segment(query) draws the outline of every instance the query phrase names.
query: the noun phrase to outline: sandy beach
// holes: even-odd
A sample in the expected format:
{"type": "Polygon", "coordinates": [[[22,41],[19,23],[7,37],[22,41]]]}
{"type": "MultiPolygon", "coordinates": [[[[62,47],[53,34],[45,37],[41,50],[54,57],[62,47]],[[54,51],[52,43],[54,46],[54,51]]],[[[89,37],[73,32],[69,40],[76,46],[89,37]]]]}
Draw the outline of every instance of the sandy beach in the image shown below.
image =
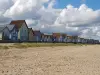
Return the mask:
{"type": "Polygon", "coordinates": [[[1,48],[0,53],[0,75],[100,75],[100,46],[98,45],[91,45],[87,46],[66,46],[50,47],[38,47],[21,49],[11,48],[13,49],[2,50],[1,48]]]}

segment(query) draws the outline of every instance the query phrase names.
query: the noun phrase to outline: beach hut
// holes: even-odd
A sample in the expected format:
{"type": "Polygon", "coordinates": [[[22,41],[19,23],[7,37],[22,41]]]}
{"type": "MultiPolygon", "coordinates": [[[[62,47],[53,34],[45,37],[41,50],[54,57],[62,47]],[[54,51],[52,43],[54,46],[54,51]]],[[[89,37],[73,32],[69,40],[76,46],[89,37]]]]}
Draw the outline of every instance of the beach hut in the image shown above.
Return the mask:
{"type": "Polygon", "coordinates": [[[62,42],[63,40],[62,34],[60,33],[52,33],[53,40],[56,42],[62,42]]]}
{"type": "Polygon", "coordinates": [[[3,33],[3,29],[7,26],[5,25],[0,25],[0,40],[3,40],[3,35],[2,37],[3,33]]]}
{"type": "Polygon", "coordinates": [[[26,20],[15,20],[11,21],[10,25],[15,25],[16,29],[17,27],[18,33],[18,38],[19,40],[24,42],[27,41],[28,41],[29,33],[28,35],[29,32],[28,27],[25,21],[26,20]]]}
{"type": "Polygon", "coordinates": [[[67,36],[67,43],[72,43],[73,39],[73,37],[68,35],[67,36]]]}
{"type": "Polygon", "coordinates": [[[15,26],[16,25],[6,25],[2,31],[1,30],[2,34],[1,33],[2,37],[2,41],[3,40],[16,41],[18,41],[18,32],[15,26]]]}
{"type": "Polygon", "coordinates": [[[34,40],[34,34],[32,28],[29,28],[29,34],[28,32],[29,36],[29,42],[33,42],[34,40]]]}
{"type": "Polygon", "coordinates": [[[95,44],[99,44],[100,43],[99,40],[95,40],[95,44]]]}
{"type": "Polygon", "coordinates": [[[34,41],[39,42],[43,41],[42,40],[42,33],[38,30],[33,30],[34,36],[34,41]]]}
{"type": "Polygon", "coordinates": [[[45,39],[44,33],[41,33],[41,42],[44,42],[44,37],[45,39]]]}
{"type": "Polygon", "coordinates": [[[67,41],[67,34],[62,34],[62,42],[66,43],[67,41]]]}
{"type": "Polygon", "coordinates": [[[77,39],[77,43],[81,43],[81,38],[79,36],[77,39]]]}
{"type": "Polygon", "coordinates": [[[52,35],[50,34],[46,34],[45,32],[44,37],[44,42],[52,42],[52,35]]]}
{"type": "Polygon", "coordinates": [[[80,38],[80,43],[84,43],[84,38],[80,38]]]}
{"type": "Polygon", "coordinates": [[[78,43],[78,36],[72,36],[72,42],[74,43],[78,43]]]}

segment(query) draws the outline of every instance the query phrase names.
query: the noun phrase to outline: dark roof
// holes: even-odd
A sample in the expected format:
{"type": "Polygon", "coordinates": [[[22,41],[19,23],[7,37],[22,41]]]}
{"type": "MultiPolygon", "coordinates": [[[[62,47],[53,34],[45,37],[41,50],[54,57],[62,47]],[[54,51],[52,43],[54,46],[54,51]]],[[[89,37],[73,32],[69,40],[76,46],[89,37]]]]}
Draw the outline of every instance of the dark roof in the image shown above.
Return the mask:
{"type": "Polygon", "coordinates": [[[0,33],[6,28],[8,28],[9,31],[12,31],[14,29],[15,25],[0,25],[0,33]]]}
{"type": "Polygon", "coordinates": [[[32,28],[28,28],[29,32],[33,29],[32,28]]]}
{"type": "Polygon", "coordinates": [[[9,31],[13,30],[13,29],[15,25],[0,25],[0,32],[4,31],[2,30],[7,27],[9,30],[9,31]]]}
{"type": "Polygon", "coordinates": [[[9,25],[5,26],[10,30],[8,31],[12,31],[15,26],[16,25],[9,25]]]}
{"type": "Polygon", "coordinates": [[[52,34],[44,33],[44,36],[52,36],[52,34]]]}
{"type": "Polygon", "coordinates": [[[52,33],[53,36],[60,36],[62,34],[60,33],[52,33]]]}
{"type": "Polygon", "coordinates": [[[42,36],[42,33],[38,30],[33,30],[34,35],[38,35],[41,34],[42,36]]]}
{"type": "Polygon", "coordinates": [[[34,33],[41,33],[41,32],[37,30],[38,31],[34,30],[36,31],[33,30],[34,33]]]}
{"type": "Polygon", "coordinates": [[[32,31],[33,33],[33,29],[32,28],[28,28],[28,32],[32,31]]]}
{"type": "Polygon", "coordinates": [[[7,26],[5,25],[0,25],[0,32],[2,32],[2,30],[7,26]]]}
{"type": "Polygon", "coordinates": [[[15,25],[17,29],[21,28],[22,24],[25,23],[26,24],[25,20],[13,20],[13,22],[12,20],[10,24],[12,25],[13,23],[15,25]]]}

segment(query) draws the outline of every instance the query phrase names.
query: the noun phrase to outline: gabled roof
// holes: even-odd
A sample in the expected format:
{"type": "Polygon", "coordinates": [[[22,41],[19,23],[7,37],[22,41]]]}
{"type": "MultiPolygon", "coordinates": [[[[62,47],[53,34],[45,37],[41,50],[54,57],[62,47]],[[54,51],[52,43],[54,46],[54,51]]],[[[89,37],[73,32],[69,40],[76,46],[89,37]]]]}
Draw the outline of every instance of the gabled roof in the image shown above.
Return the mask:
{"type": "Polygon", "coordinates": [[[15,25],[5,25],[3,26],[4,27],[0,26],[0,29],[2,29],[0,32],[2,32],[6,27],[9,31],[10,33],[15,27],[15,25]]]}
{"type": "Polygon", "coordinates": [[[44,33],[45,38],[47,36],[48,37],[52,37],[52,34],[50,34],[44,33]]]}
{"type": "Polygon", "coordinates": [[[33,28],[28,28],[29,33],[32,29],[33,28]]]}
{"type": "Polygon", "coordinates": [[[44,33],[42,33],[40,34],[44,36],[44,33]]]}
{"type": "Polygon", "coordinates": [[[8,31],[12,31],[15,26],[16,25],[9,25],[5,26],[10,30],[8,31]]]}
{"type": "Polygon", "coordinates": [[[62,36],[64,37],[68,37],[66,36],[68,35],[63,33],[62,36]]]}
{"type": "Polygon", "coordinates": [[[12,20],[10,24],[12,25],[13,23],[15,25],[17,29],[20,29],[23,23],[25,23],[27,25],[25,21],[26,20],[13,20],[13,22],[12,20]]]}
{"type": "Polygon", "coordinates": [[[32,28],[28,28],[28,32],[32,31],[33,35],[34,33],[32,28]]]}
{"type": "Polygon", "coordinates": [[[74,37],[67,35],[68,38],[72,39],[74,37]]]}
{"type": "Polygon", "coordinates": [[[0,32],[2,32],[6,27],[10,30],[8,31],[12,31],[15,26],[16,25],[0,25],[0,32]]]}
{"type": "Polygon", "coordinates": [[[5,25],[0,25],[0,32],[2,32],[2,30],[7,26],[5,25]]]}
{"type": "Polygon", "coordinates": [[[82,40],[84,40],[84,38],[79,38],[82,40]]]}
{"type": "Polygon", "coordinates": [[[38,30],[33,30],[33,33],[36,35],[41,34],[39,33],[43,34],[38,30]]]}
{"type": "Polygon", "coordinates": [[[67,36],[67,34],[63,33],[52,33],[52,35],[62,36],[61,35],[63,36],[67,36]]]}
{"type": "Polygon", "coordinates": [[[60,36],[62,34],[60,33],[52,33],[53,36],[60,36]]]}
{"type": "Polygon", "coordinates": [[[43,34],[46,35],[51,36],[53,34],[45,33],[43,34]]]}
{"type": "Polygon", "coordinates": [[[40,34],[40,30],[32,30],[37,33],[39,32],[40,34]]]}

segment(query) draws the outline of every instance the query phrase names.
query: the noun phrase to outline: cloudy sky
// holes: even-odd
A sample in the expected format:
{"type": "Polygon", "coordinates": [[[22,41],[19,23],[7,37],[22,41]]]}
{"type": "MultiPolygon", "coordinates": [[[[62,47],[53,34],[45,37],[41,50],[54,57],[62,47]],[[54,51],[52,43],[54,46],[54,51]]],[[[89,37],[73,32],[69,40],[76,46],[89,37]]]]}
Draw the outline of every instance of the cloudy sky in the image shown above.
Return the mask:
{"type": "Polygon", "coordinates": [[[81,37],[87,38],[98,39],[100,40],[100,4],[99,6],[100,0],[0,0],[0,24],[6,24],[8,23],[12,20],[26,20],[27,23],[29,27],[31,27],[35,30],[36,30],[40,29],[42,33],[43,32],[48,33],[57,32],[66,33],[70,35],[77,35],[81,37]]]}

